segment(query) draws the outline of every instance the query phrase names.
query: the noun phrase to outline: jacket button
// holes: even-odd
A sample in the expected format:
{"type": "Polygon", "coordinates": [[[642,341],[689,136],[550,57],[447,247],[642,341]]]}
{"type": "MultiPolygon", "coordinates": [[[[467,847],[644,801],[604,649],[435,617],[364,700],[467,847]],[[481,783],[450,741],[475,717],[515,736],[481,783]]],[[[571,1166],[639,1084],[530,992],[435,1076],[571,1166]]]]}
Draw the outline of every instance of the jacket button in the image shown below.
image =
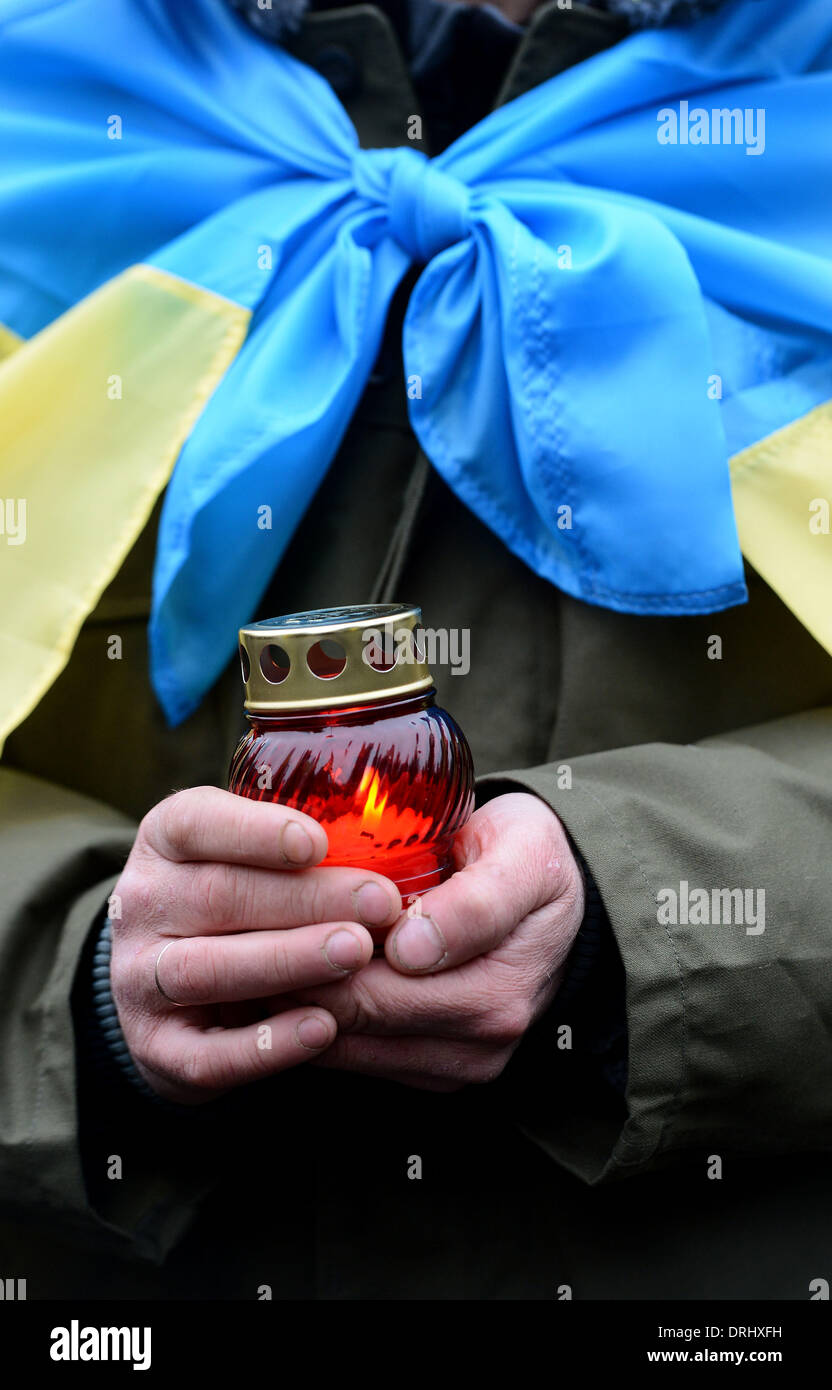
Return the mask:
{"type": "Polygon", "coordinates": [[[355,95],[360,85],[360,74],[358,66],[350,52],[342,47],[333,45],[322,48],[311,60],[311,64],[329,84],[335,93],[342,99],[355,95]]]}

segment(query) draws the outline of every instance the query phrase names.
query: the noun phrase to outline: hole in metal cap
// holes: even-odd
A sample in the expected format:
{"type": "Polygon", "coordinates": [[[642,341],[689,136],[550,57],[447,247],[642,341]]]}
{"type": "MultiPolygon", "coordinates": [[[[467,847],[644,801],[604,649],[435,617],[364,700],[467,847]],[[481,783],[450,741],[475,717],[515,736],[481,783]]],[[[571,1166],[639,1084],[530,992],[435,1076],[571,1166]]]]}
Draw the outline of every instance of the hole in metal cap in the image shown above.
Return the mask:
{"type": "Polygon", "coordinates": [[[284,681],[288,676],[290,667],[290,658],[283,648],[274,644],[270,644],[262,649],[260,656],[260,668],[265,679],[272,684],[278,684],[284,681]]]}
{"type": "Polygon", "coordinates": [[[376,672],[383,673],[389,672],[396,664],[398,655],[392,631],[380,629],[371,629],[369,637],[364,634],[367,639],[363,652],[363,658],[366,664],[376,672]]]}
{"type": "Polygon", "coordinates": [[[243,680],[247,685],[250,675],[250,662],[248,654],[244,646],[240,643],[239,650],[239,654],[243,680]]]}
{"type": "Polygon", "coordinates": [[[307,654],[307,664],[312,674],[321,679],[331,679],[341,674],[346,665],[346,652],[341,643],[329,638],[325,638],[315,643],[309,650],[307,654]]]}

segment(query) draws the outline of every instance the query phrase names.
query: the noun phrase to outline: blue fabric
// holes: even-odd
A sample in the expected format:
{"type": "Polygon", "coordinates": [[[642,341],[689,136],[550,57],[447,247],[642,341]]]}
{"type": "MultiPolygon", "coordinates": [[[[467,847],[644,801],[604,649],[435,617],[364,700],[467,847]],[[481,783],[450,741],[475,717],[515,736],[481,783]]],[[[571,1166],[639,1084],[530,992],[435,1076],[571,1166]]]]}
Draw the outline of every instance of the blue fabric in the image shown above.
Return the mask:
{"type": "Polygon", "coordinates": [[[145,259],[253,308],[250,337],[197,423],[177,463],[165,500],[155,571],[151,648],[154,685],[172,722],[187,716],[217,677],[337,449],[375,360],[391,295],[410,262],[427,262],[410,300],[404,331],[405,372],[413,378],[409,411],[418,440],[449,485],[532,569],[577,598],[629,613],[678,614],[716,611],[746,598],[729,485],[728,456],[832,395],[832,246],[830,242],[832,9],[827,0],[736,0],[695,25],[639,33],[491,114],[431,163],[412,148],[362,151],[345,111],[319,75],[263,41],[219,0],[62,0],[6,0],[0,47],[0,318],[28,336],[126,265],[145,259]],[[739,144],[659,144],[657,114],[685,100],[705,108],[765,109],[765,152],[739,144]],[[110,114],[123,118],[123,139],[105,138],[110,114]],[[258,529],[257,508],[273,507],[273,529],[258,529]],[[721,402],[707,388],[715,373],[723,379],[721,402]]]}

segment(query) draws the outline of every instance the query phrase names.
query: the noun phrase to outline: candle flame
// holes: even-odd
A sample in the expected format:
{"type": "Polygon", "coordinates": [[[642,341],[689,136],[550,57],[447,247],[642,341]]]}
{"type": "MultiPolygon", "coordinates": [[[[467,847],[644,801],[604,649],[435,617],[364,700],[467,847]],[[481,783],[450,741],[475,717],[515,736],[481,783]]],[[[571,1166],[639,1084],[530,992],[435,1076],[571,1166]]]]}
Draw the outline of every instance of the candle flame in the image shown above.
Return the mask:
{"type": "Polygon", "coordinates": [[[388,798],[389,792],[385,791],[383,795],[379,798],[380,780],[378,772],[369,767],[365,771],[358,789],[360,794],[366,791],[361,826],[372,829],[377,828],[382,817],[388,798]]]}

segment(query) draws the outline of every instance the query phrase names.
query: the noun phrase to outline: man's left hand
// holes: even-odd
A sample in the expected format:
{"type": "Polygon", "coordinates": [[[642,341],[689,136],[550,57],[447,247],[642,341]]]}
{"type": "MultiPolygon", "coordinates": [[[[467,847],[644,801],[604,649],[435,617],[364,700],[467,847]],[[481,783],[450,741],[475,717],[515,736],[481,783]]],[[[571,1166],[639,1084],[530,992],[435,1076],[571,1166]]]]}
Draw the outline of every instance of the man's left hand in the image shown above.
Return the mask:
{"type": "Polygon", "coordinates": [[[551,1004],[563,978],[564,964],[585,912],[583,879],[558,816],[540,799],[524,792],[497,796],[474,813],[454,844],[455,874],[411,905],[386,938],[384,959],[375,959],[350,979],[298,992],[296,998],[328,1009],[339,1023],[337,1040],[314,1065],[366,1073],[424,1089],[447,1091],[497,1078],[529,1028],[551,1004]]]}

